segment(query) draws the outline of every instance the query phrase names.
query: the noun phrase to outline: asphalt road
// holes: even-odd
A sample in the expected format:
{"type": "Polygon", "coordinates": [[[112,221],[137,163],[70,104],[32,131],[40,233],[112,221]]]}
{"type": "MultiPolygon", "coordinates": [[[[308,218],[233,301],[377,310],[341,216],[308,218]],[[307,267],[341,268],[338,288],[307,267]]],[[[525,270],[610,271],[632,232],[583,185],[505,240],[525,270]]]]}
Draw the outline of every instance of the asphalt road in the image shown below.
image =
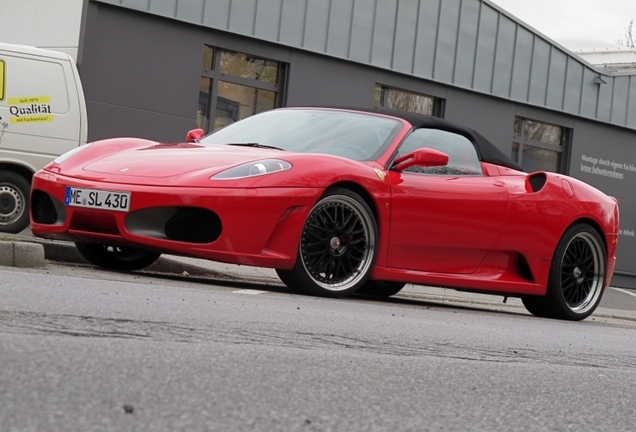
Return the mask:
{"type": "Polygon", "coordinates": [[[225,431],[432,430],[631,431],[636,423],[636,362],[635,321],[594,318],[577,323],[534,318],[515,309],[491,311],[476,305],[461,306],[413,299],[372,300],[359,297],[337,300],[288,295],[281,287],[255,284],[210,282],[179,277],[115,273],[88,268],[51,264],[43,269],[0,268],[0,424],[3,431],[96,431],[225,431]]]}

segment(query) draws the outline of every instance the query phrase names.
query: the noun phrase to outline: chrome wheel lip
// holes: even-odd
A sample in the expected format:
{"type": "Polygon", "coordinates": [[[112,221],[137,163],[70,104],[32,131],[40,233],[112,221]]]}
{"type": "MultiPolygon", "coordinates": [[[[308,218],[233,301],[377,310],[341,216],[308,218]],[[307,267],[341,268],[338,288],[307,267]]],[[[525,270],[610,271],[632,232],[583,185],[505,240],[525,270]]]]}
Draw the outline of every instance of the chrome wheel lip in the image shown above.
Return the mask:
{"type": "MultiPolygon", "coordinates": [[[[331,195],[320,201],[313,208],[303,230],[299,247],[300,249],[300,258],[306,273],[316,285],[325,290],[332,292],[341,292],[349,290],[365,278],[372,264],[377,242],[375,229],[373,221],[365,208],[355,199],[346,195],[331,195]],[[365,239],[366,246],[362,257],[353,272],[340,281],[335,283],[327,283],[315,277],[316,271],[312,269],[305,254],[305,243],[308,227],[314,213],[335,204],[344,206],[354,214],[363,230],[365,239]]],[[[334,258],[339,259],[346,253],[346,240],[340,235],[330,235],[326,242],[330,248],[330,252],[334,258]]]]}
{"type": "Polygon", "coordinates": [[[596,236],[589,232],[581,232],[573,237],[566,246],[561,262],[561,272],[560,277],[563,299],[567,307],[576,314],[585,314],[595,307],[604,287],[605,277],[605,263],[602,245],[596,236]]]}
{"type": "Polygon", "coordinates": [[[20,218],[23,214],[25,210],[25,205],[26,199],[19,189],[16,188],[9,184],[0,184],[0,199],[2,199],[2,195],[6,194],[13,198],[15,202],[15,205],[13,209],[7,213],[0,213],[0,225],[9,225],[13,223],[20,218]]]}

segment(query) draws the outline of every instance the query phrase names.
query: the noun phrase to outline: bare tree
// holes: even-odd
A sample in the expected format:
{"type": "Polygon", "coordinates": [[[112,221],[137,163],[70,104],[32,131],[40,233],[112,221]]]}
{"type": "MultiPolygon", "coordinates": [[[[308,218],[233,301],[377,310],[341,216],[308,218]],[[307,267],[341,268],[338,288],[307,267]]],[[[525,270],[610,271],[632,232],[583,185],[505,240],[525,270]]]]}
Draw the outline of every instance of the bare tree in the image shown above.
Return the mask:
{"type": "Polygon", "coordinates": [[[634,29],[634,18],[629,23],[629,25],[624,29],[625,33],[625,41],[619,39],[616,41],[619,46],[625,46],[628,48],[636,48],[636,29],[634,29]]]}

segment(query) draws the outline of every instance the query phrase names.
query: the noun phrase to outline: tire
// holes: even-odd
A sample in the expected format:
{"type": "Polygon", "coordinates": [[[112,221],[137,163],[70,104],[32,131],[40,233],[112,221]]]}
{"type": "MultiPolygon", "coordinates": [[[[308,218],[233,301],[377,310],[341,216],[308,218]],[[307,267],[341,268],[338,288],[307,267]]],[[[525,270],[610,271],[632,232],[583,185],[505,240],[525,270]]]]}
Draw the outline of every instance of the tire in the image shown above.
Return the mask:
{"type": "Polygon", "coordinates": [[[596,230],[587,224],[577,224],[568,229],[560,241],[553,258],[551,266],[547,293],[545,297],[525,297],[521,299],[530,313],[537,316],[576,321],[582,320],[590,316],[594,312],[601,300],[603,294],[606,274],[606,262],[607,258],[606,249],[602,239],[596,230]]]}
{"type": "Polygon", "coordinates": [[[334,298],[347,296],[357,291],[368,279],[376,259],[378,231],[375,218],[370,208],[358,194],[346,189],[338,188],[327,192],[312,208],[306,221],[300,238],[296,264],[292,270],[277,270],[279,277],[293,292],[334,298]]]}
{"type": "Polygon", "coordinates": [[[30,184],[28,180],[16,173],[9,171],[0,171],[0,232],[4,232],[17,234],[29,226],[29,204],[30,184]]]}
{"type": "Polygon", "coordinates": [[[406,284],[401,282],[381,281],[368,280],[357,292],[359,294],[378,297],[388,297],[392,296],[396,294],[402,290],[406,284]]]}
{"type": "Polygon", "coordinates": [[[76,242],[75,245],[82,256],[91,263],[102,268],[130,271],[145,268],[157,260],[161,254],[137,249],[119,247],[97,244],[76,242]]]}

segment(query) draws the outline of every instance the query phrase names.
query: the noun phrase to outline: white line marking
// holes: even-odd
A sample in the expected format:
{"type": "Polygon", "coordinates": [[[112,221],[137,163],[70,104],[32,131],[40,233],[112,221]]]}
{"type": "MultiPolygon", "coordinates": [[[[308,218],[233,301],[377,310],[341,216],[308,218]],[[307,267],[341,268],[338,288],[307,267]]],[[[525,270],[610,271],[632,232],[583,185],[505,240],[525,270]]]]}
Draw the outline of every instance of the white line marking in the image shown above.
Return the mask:
{"type": "Polygon", "coordinates": [[[623,289],[611,287],[615,290],[631,296],[636,297],[636,293],[628,291],[623,289]]]}
{"type": "Polygon", "coordinates": [[[243,289],[241,290],[233,291],[232,293],[242,294],[255,295],[266,293],[266,291],[253,290],[249,289],[243,289]]]}

